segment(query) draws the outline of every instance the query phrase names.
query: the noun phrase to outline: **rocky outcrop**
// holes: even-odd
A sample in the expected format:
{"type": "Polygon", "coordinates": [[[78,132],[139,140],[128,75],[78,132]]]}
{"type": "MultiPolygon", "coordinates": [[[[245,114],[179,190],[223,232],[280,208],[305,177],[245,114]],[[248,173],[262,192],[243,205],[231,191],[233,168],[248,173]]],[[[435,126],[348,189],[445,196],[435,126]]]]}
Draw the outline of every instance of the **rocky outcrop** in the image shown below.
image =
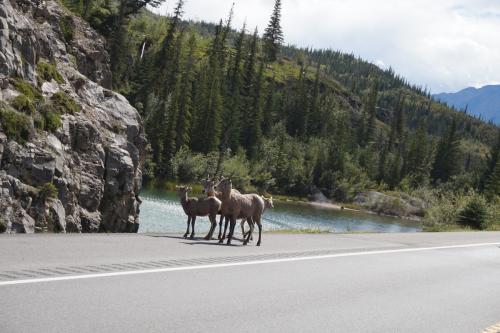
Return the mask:
{"type": "Polygon", "coordinates": [[[18,142],[8,137],[0,122],[0,221],[8,232],[138,232],[139,194],[142,176],[141,169],[144,159],[146,142],[140,116],[124,97],[109,90],[111,81],[111,74],[104,40],[81,19],[72,15],[56,1],[20,0],[0,0],[0,100],[7,103],[20,94],[10,78],[19,77],[37,88],[46,100],[58,92],[63,92],[79,105],[80,112],[64,114],[58,129],[50,132],[33,128],[34,115],[28,142],[18,142]],[[45,80],[37,73],[37,66],[41,60],[53,64],[61,78],[45,80]],[[65,29],[71,30],[71,40],[65,35],[65,29]],[[49,193],[54,187],[56,193],[49,193]]]}
{"type": "Polygon", "coordinates": [[[423,200],[403,194],[399,196],[393,196],[374,191],[367,191],[356,194],[353,203],[377,214],[401,217],[413,219],[419,219],[423,217],[428,206],[423,200]]]}

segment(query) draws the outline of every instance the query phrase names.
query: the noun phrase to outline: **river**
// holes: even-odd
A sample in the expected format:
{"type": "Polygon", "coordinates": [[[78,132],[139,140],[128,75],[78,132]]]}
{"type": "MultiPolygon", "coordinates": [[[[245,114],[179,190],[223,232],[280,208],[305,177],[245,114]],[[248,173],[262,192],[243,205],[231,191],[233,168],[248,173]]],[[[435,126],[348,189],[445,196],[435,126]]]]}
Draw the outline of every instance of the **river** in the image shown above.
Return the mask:
{"type": "MultiPolygon", "coordinates": [[[[299,203],[284,202],[274,201],[275,208],[267,210],[263,217],[263,231],[293,230],[315,230],[340,233],[351,232],[416,232],[422,230],[416,223],[399,219],[349,211],[341,211],[299,203]]],[[[158,190],[144,189],[141,193],[142,203],[141,208],[139,233],[185,233],[187,217],[183,211],[176,193],[158,190]]],[[[209,230],[209,217],[199,217],[196,221],[196,232],[199,236],[209,230]]]]}

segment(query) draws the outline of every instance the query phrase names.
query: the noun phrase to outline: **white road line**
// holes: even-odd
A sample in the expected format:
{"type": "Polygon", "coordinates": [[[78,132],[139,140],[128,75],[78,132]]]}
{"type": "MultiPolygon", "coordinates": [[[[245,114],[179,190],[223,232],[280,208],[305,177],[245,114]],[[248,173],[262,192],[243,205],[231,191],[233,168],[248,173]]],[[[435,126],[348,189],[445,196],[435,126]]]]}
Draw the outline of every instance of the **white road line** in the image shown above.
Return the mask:
{"type": "Polygon", "coordinates": [[[261,260],[229,263],[213,264],[190,266],[138,270],[104,273],[89,274],[68,276],[28,279],[5,281],[0,282],[0,286],[50,282],[85,279],[144,274],[194,270],[229,267],[277,263],[299,261],[325,259],[347,257],[372,255],[428,251],[446,249],[466,248],[490,246],[500,246],[500,243],[481,243],[457,245],[430,247],[412,248],[389,250],[368,251],[344,253],[288,258],[261,260]]]}

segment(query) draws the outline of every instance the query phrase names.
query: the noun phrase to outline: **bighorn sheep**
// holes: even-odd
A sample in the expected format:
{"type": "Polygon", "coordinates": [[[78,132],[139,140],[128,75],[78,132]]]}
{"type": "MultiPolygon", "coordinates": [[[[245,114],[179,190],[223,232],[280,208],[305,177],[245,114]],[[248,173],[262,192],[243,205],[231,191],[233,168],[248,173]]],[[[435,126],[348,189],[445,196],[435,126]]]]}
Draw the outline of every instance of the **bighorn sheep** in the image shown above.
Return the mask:
{"type": "MultiPolygon", "coordinates": [[[[264,201],[264,209],[263,213],[269,208],[273,209],[274,207],[273,199],[272,197],[268,198],[266,198],[262,196],[262,197],[264,201]]],[[[245,232],[244,227],[244,223],[247,222],[250,226],[250,222],[246,220],[242,220],[241,223],[241,227],[243,238],[245,238],[246,237],[248,232],[245,232]]],[[[250,240],[253,240],[253,238],[251,234],[250,236],[250,240]]]]}
{"type": "MultiPolygon", "coordinates": [[[[221,193],[216,192],[215,189],[215,180],[211,180],[209,175],[208,175],[206,180],[202,180],[202,182],[201,182],[204,187],[203,191],[207,196],[208,197],[212,196],[221,199],[221,193]]],[[[224,216],[221,211],[219,214],[221,215],[219,223],[219,230],[218,239],[220,240],[224,240],[226,236],[226,233],[229,221],[229,218],[224,216]],[[225,217],[225,220],[224,233],[222,233],[222,224],[224,217],[225,217]]],[[[232,189],[232,192],[236,193],[240,193],[237,189],[232,189]]],[[[244,220],[241,222],[244,223],[244,220]]]]}
{"type": "Polygon", "coordinates": [[[216,227],[216,216],[221,208],[221,201],[215,197],[209,197],[201,199],[188,197],[188,192],[192,190],[192,187],[176,186],[176,189],[179,196],[184,211],[188,217],[187,224],[187,229],[184,237],[186,238],[189,233],[190,223],[192,228],[190,238],[194,238],[195,231],[194,231],[196,216],[209,216],[211,227],[205,238],[206,240],[210,240],[216,227]]]}
{"type": "MultiPolygon", "coordinates": [[[[265,204],[263,199],[260,195],[254,194],[244,194],[232,192],[232,183],[230,179],[222,179],[214,188],[221,193],[220,197],[222,202],[221,210],[222,214],[230,219],[230,229],[227,242],[228,246],[230,244],[233,236],[236,222],[237,219],[249,219],[250,230],[247,237],[244,241],[245,246],[248,242],[253,232],[254,224],[255,222],[259,228],[259,238],[256,246],[261,246],[261,238],[262,228],[261,219],[265,204]]],[[[222,243],[221,239],[218,243],[222,243]]]]}

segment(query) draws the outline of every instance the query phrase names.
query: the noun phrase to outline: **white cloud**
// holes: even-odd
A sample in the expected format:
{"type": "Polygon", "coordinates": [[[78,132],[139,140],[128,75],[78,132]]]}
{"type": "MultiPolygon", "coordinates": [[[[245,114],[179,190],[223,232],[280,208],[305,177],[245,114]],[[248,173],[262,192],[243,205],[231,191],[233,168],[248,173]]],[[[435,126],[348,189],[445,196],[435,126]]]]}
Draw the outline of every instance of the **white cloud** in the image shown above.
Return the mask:
{"type": "MultiPolygon", "coordinates": [[[[500,81],[500,0],[384,0],[380,1],[366,0],[283,0],[282,23],[286,42],[297,45],[337,49],[358,55],[379,65],[390,66],[414,83],[430,87],[434,92],[455,91],[468,86],[480,86],[500,81]]],[[[233,2],[235,2],[234,28],[239,28],[246,19],[250,31],[257,25],[261,33],[266,26],[275,0],[186,0],[185,17],[215,22],[226,17],[233,2]]],[[[173,1],[166,1],[170,10],[173,6],[173,1]]],[[[166,8],[165,4],[159,13],[164,13],[166,8]]]]}

